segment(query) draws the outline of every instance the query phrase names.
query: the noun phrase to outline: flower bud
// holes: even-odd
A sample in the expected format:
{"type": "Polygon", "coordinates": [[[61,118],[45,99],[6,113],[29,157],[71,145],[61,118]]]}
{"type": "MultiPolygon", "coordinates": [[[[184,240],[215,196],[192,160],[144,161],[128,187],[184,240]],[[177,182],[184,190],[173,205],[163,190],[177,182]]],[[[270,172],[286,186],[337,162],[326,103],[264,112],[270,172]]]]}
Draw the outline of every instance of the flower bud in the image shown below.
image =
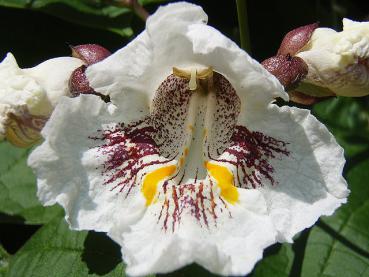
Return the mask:
{"type": "Polygon", "coordinates": [[[85,72],[87,68],[84,64],[73,71],[69,80],[69,87],[70,93],[72,97],[76,97],[80,95],[81,94],[93,94],[101,97],[103,101],[107,102],[111,101],[110,100],[109,96],[104,95],[97,92],[92,88],[90,87],[89,82],[85,74],[85,72]]]}
{"type": "Polygon", "coordinates": [[[83,44],[85,45],[71,46],[72,52],[72,56],[80,59],[86,64],[74,70],[70,77],[69,82],[69,89],[72,97],[76,97],[81,94],[93,94],[101,97],[103,101],[107,102],[111,101],[110,100],[109,96],[106,96],[97,92],[92,88],[90,86],[87,78],[85,74],[87,67],[93,64],[103,60],[111,55],[110,51],[101,46],[97,44],[83,44]]]}
{"type": "Polygon", "coordinates": [[[19,68],[13,55],[9,53],[5,59],[0,64],[0,140],[5,138],[13,144],[20,147],[27,147],[38,141],[40,137],[40,131],[49,117],[60,97],[64,95],[69,95],[68,83],[69,77],[73,70],[82,64],[81,60],[70,57],[63,57],[48,60],[32,68],[24,69],[19,68]]]}
{"type": "Polygon", "coordinates": [[[286,55],[277,55],[268,59],[263,61],[262,64],[267,70],[277,78],[284,87],[286,91],[296,88],[298,84],[306,75],[308,70],[307,66],[302,59],[297,57],[293,57],[288,54],[286,55]]]}
{"type": "Polygon", "coordinates": [[[318,27],[318,23],[315,23],[307,25],[295,29],[287,33],[283,39],[279,49],[277,53],[279,55],[288,55],[286,54],[294,55],[308,43],[312,35],[314,30],[318,27]]]}
{"type": "Polygon", "coordinates": [[[90,94],[94,93],[94,91],[90,86],[85,74],[86,67],[84,64],[73,71],[69,80],[69,87],[72,97],[75,97],[81,94],[90,94]]]}
{"type": "Polygon", "coordinates": [[[86,65],[91,65],[98,62],[103,60],[112,54],[112,53],[105,48],[97,44],[83,44],[85,45],[71,46],[72,51],[72,55],[73,57],[78,58],[84,61],[86,65]]]}
{"type": "Polygon", "coordinates": [[[314,31],[310,41],[307,45],[299,51],[296,55],[305,61],[309,69],[303,85],[299,90],[304,93],[310,94],[312,88],[322,88],[328,93],[342,96],[357,97],[364,96],[369,94],[369,22],[355,22],[344,18],[343,23],[343,31],[339,32],[326,28],[319,28],[314,31]],[[309,86],[309,90],[304,89],[307,84],[309,86]]]}

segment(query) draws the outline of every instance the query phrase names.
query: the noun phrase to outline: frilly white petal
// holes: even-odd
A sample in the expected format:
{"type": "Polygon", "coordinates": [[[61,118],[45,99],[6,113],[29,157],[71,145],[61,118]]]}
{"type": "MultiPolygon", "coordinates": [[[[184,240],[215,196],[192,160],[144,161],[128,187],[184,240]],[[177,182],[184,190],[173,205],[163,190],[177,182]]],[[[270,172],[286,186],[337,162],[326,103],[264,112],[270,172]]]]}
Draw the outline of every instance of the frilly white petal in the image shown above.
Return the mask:
{"type": "MultiPolygon", "coordinates": [[[[92,87],[98,92],[111,95],[114,101],[115,94],[119,94],[123,91],[127,93],[133,92],[143,94],[152,94],[160,83],[167,76],[160,76],[162,79],[157,83],[148,87],[146,87],[150,84],[149,75],[157,75],[158,69],[154,63],[154,51],[150,36],[147,31],[144,31],[130,43],[106,59],[99,63],[88,67],[86,74],[92,87]],[[150,69],[152,74],[147,74],[150,69]],[[141,77],[146,74],[145,78],[141,77]]],[[[189,23],[207,22],[207,16],[203,11],[201,7],[185,3],[175,3],[167,6],[159,8],[157,12],[148,18],[147,23],[147,28],[158,25],[162,20],[166,22],[165,29],[157,30],[156,33],[161,32],[170,36],[166,28],[185,28],[189,23]],[[168,20],[173,21],[168,25],[168,20]]]]}
{"type": "Polygon", "coordinates": [[[25,106],[28,108],[31,113],[39,114],[43,115],[45,111],[42,106],[44,105],[45,92],[41,85],[33,78],[25,74],[23,70],[19,68],[14,56],[10,53],[8,53],[5,59],[0,63],[0,104],[4,105],[8,105],[15,108],[25,106]]]}
{"type": "Polygon", "coordinates": [[[218,227],[210,230],[194,222],[192,217],[184,218],[178,231],[174,233],[164,232],[157,223],[154,214],[158,211],[153,208],[146,212],[145,216],[136,224],[131,227],[130,232],[125,233],[113,227],[110,234],[119,244],[123,245],[122,253],[127,265],[126,272],[133,276],[142,276],[153,272],[166,273],[194,262],[200,264],[213,273],[225,275],[243,275],[251,271],[257,261],[262,258],[263,249],[275,242],[276,232],[270,219],[267,215],[266,202],[259,191],[243,190],[240,194],[240,204],[229,209],[232,214],[232,220],[227,220],[227,213],[221,215],[218,227]]]}
{"type": "Polygon", "coordinates": [[[90,95],[82,95],[76,99],[62,97],[60,101],[42,132],[45,142],[29,155],[28,164],[37,173],[38,195],[40,201],[46,205],[51,205],[58,203],[66,210],[66,219],[73,229],[82,230],[90,229],[108,232],[113,225],[126,226],[140,214],[145,206],[138,202],[133,198],[124,200],[124,195],[115,193],[106,193],[106,187],[102,186],[101,173],[95,168],[101,160],[96,160],[88,149],[97,143],[90,139],[91,130],[96,130],[113,120],[120,122],[120,114],[115,115],[113,106],[104,103],[99,97],[90,95]],[[124,210],[125,216],[120,216],[124,210]]]}
{"type": "Polygon", "coordinates": [[[68,80],[73,70],[83,63],[78,59],[65,57],[48,60],[30,69],[20,69],[13,55],[9,52],[6,57],[0,64],[0,138],[3,138],[6,131],[6,125],[9,113],[19,116],[26,112],[34,116],[49,116],[61,95],[68,95],[68,80]]]}
{"type": "Polygon", "coordinates": [[[127,46],[115,53],[105,60],[89,67],[86,72],[90,84],[95,90],[112,96],[113,102],[119,106],[124,100],[125,95],[133,93],[146,100],[147,105],[161,82],[172,73],[173,66],[181,68],[213,66],[214,70],[224,75],[232,84],[243,99],[245,104],[250,108],[256,105],[265,105],[276,97],[289,98],[276,78],[270,74],[259,64],[251,58],[233,42],[213,28],[206,25],[207,17],[201,8],[187,3],[176,3],[160,8],[158,12],[148,19],[146,30],[127,46]]]}
{"type": "Polygon", "coordinates": [[[342,177],[342,172],[345,161],[342,149],[324,125],[319,122],[309,111],[285,106],[281,108],[271,105],[267,111],[247,115],[244,122],[251,130],[258,130],[266,134],[284,141],[288,143],[288,149],[291,153],[289,157],[285,157],[280,160],[273,160],[272,164],[275,170],[274,176],[278,183],[275,187],[265,186],[260,190],[265,197],[270,215],[278,232],[278,241],[292,242],[293,236],[302,230],[314,224],[321,215],[331,215],[346,199],[349,193],[346,182],[342,177]]]}
{"type": "Polygon", "coordinates": [[[8,53],[5,59],[0,64],[0,139],[4,138],[6,131],[6,126],[9,119],[9,114],[13,114],[18,115],[23,112],[24,109],[28,109],[31,114],[42,115],[46,113],[49,107],[48,103],[46,100],[46,95],[44,90],[37,81],[27,75],[19,68],[14,56],[10,53],[8,53]]]}
{"type": "Polygon", "coordinates": [[[23,68],[23,72],[29,76],[35,79],[42,87],[45,90],[48,101],[52,107],[55,107],[60,97],[64,95],[69,95],[69,90],[68,85],[69,79],[73,71],[77,68],[83,64],[82,60],[76,58],[70,57],[59,57],[57,58],[50,59],[32,68],[24,69],[23,68]]]}

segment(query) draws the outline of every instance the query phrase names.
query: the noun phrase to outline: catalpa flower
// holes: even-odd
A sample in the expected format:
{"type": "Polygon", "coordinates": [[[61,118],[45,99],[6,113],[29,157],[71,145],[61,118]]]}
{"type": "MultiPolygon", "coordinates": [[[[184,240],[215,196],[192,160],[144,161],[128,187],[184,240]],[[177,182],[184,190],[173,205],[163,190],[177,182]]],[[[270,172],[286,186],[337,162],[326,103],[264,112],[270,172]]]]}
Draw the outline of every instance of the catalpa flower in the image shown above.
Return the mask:
{"type": "Polygon", "coordinates": [[[32,68],[23,69],[19,68],[14,56],[9,52],[6,57],[0,64],[0,140],[5,138],[15,145],[22,147],[27,147],[40,139],[40,131],[44,125],[60,97],[69,93],[68,86],[68,80],[73,70],[82,65],[82,61],[78,59],[70,57],[62,57],[48,60],[32,68]]]}
{"type": "Polygon", "coordinates": [[[111,103],[106,103],[94,95],[85,95],[61,100],[42,133],[46,141],[30,155],[29,164],[38,175],[38,197],[46,206],[58,203],[64,207],[70,228],[77,230],[92,230],[105,232],[121,246],[127,274],[134,276],[169,272],[195,262],[212,272],[224,275],[243,275],[251,271],[266,247],[277,242],[291,242],[294,235],[315,223],[321,215],[331,215],[346,199],[348,192],[346,183],[342,176],[344,162],[343,151],[329,132],[309,111],[290,107],[279,107],[272,103],[276,97],[288,98],[279,81],[230,40],[213,28],[206,25],[207,16],[200,7],[186,3],[175,3],[161,8],[147,20],[146,30],[129,44],[103,61],[91,66],[85,71],[89,82],[96,92],[110,96],[111,103]]]}

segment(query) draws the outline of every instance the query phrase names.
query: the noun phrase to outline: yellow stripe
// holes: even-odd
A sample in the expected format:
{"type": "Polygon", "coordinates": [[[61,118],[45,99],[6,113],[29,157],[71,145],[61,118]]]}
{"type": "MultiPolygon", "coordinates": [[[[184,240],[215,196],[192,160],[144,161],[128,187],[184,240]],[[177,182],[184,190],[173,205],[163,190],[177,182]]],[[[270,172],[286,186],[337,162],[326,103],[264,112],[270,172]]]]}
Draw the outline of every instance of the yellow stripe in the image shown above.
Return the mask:
{"type": "Polygon", "coordinates": [[[144,179],[141,191],[146,199],[146,206],[149,206],[152,202],[157,192],[157,189],[158,183],[162,181],[173,174],[176,170],[176,166],[174,165],[169,165],[171,166],[166,166],[153,171],[147,174],[144,179]]]}
{"type": "Polygon", "coordinates": [[[239,194],[237,189],[238,188],[234,186],[234,177],[230,170],[226,167],[208,162],[205,165],[210,175],[216,180],[217,184],[221,191],[221,196],[228,202],[232,204],[235,204],[239,199],[239,194]]]}

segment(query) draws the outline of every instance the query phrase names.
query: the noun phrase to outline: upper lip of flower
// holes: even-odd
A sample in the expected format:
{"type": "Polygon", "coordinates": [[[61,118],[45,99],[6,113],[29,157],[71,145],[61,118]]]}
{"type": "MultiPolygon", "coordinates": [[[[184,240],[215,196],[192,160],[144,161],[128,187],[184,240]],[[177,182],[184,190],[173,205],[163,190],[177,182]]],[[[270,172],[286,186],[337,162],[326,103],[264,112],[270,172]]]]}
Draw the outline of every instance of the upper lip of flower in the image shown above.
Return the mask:
{"type": "Polygon", "coordinates": [[[224,274],[247,274],[261,257],[263,248],[277,241],[291,241],[294,234],[314,223],[320,215],[332,213],[347,197],[346,185],[341,176],[344,161],[341,149],[330,134],[307,111],[286,107],[280,108],[270,104],[276,97],[288,98],[279,82],[233,43],[214,29],[205,25],[207,18],[200,7],[184,3],[176,3],[160,9],[148,19],[146,30],[131,43],[103,61],[90,66],[86,72],[90,84],[97,92],[110,95],[112,103],[104,103],[94,96],[84,95],[74,99],[62,99],[43,132],[46,141],[31,154],[29,163],[38,173],[39,198],[46,204],[60,203],[66,209],[66,217],[73,228],[105,231],[122,246],[128,274],[142,275],[154,272],[167,272],[194,261],[217,273],[224,274]],[[324,158],[325,148],[329,149],[332,159],[324,158]],[[305,133],[314,134],[313,138],[308,137],[305,133]]]}

